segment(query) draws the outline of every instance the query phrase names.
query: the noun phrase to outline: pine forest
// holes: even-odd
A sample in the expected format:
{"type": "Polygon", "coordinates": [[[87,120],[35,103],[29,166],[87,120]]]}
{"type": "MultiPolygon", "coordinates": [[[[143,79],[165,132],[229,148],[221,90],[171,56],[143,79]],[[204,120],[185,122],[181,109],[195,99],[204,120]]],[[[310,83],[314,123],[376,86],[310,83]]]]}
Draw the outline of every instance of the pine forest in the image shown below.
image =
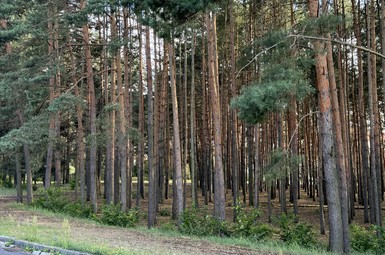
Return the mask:
{"type": "Polygon", "coordinates": [[[311,0],[305,1],[287,0],[0,0],[0,186],[14,189],[18,203],[95,219],[109,225],[128,227],[140,225],[155,229],[165,223],[176,231],[195,236],[243,237],[256,242],[273,239],[315,249],[321,242],[321,249],[335,253],[385,254],[385,230],[382,226],[384,205],[385,174],[385,0],[311,0]]]}

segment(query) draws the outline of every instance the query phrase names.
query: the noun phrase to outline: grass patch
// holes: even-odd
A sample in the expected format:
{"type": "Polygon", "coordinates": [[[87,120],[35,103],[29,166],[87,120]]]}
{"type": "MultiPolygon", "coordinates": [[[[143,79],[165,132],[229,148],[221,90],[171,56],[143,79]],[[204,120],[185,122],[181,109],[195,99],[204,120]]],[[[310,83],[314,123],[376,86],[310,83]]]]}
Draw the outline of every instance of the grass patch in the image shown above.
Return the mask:
{"type": "Polygon", "coordinates": [[[11,196],[16,196],[17,194],[16,189],[12,188],[8,188],[1,186],[0,187],[0,197],[11,196]]]}
{"type": "Polygon", "coordinates": [[[137,250],[131,248],[119,247],[113,247],[101,240],[97,243],[85,240],[78,240],[71,236],[71,224],[69,219],[63,219],[60,228],[47,225],[40,222],[37,216],[25,219],[21,221],[11,216],[0,218],[0,231],[1,235],[9,236],[15,238],[47,245],[94,254],[107,255],[117,255],[140,254],[149,254],[154,252],[149,251],[137,250]]]}

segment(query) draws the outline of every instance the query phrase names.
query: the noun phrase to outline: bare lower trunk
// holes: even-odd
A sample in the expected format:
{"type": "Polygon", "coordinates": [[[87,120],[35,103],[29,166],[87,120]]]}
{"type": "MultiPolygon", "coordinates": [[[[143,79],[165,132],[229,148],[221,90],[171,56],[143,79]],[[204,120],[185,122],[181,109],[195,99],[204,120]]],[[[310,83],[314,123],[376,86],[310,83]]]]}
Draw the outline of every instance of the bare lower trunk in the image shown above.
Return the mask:
{"type": "Polygon", "coordinates": [[[20,153],[18,152],[15,153],[16,172],[16,181],[17,199],[17,203],[22,203],[23,198],[22,191],[22,185],[21,164],[21,160],[20,153]]]}
{"type": "Polygon", "coordinates": [[[215,182],[214,189],[214,216],[221,220],[225,220],[225,194],[224,179],[222,149],[222,133],[221,116],[220,99],[218,75],[217,41],[216,30],[216,14],[211,13],[207,15],[207,21],[209,40],[209,47],[208,56],[209,60],[210,86],[213,115],[214,131],[215,166],[215,173],[214,178],[215,182]]]}
{"type": "MultiPolygon", "coordinates": [[[[90,143],[89,165],[90,179],[90,196],[91,202],[93,206],[93,210],[96,214],[98,208],[97,205],[96,180],[96,156],[97,152],[96,135],[96,105],[94,84],[93,75],[92,61],[92,57],[90,48],[89,43],[89,35],[88,24],[84,24],[82,28],[83,34],[83,39],[86,62],[86,69],[88,92],[88,98],[90,121],[90,130],[91,134],[90,143]]],[[[81,8],[82,10],[86,8],[87,0],[81,0],[81,8]]]]}
{"type": "Polygon", "coordinates": [[[173,202],[175,199],[175,210],[177,219],[179,225],[181,220],[180,217],[183,211],[183,191],[182,174],[181,149],[179,133],[179,128],[178,105],[176,87],[176,72],[174,52],[174,47],[173,43],[169,43],[168,48],[169,46],[170,72],[171,89],[172,97],[173,120],[173,124],[174,146],[173,145],[174,153],[174,161],[175,163],[174,168],[175,174],[174,178],[175,180],[175,184],[173,192],[173,202]]]}

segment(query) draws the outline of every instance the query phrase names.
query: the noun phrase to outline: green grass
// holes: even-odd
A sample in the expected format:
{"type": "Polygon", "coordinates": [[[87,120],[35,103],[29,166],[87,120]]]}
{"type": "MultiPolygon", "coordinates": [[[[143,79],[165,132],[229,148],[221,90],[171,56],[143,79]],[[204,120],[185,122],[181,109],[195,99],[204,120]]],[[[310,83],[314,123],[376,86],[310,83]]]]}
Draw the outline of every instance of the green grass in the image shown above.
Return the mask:
{"type": "MultiPolygon", "coordinates": [[[[16,190],[16,189],[1,187],[0,185],[0,197],[9,196],[15,196],[17,195],[16,190]]],[[[24,192],[25,194],[25,191],[24,192]]]]}
{"type": "Polygon", "coordinates": [[[71,235],[70,220],[66,219],[62,220],[61,228],[53,227],[46,225],[42,226],[35,215],[32,219],[25,219],[22,223],[11,216],[0,218],[0,234],[18,239],[39,243],[51,246],[60,247],[66,249],[81,251],[93,254],[114,255],[145,254],[150,254],[149,251],[136,250],[131,248],[119,247],[119,248],[111,246],[101,240],[97,243],[84,240],[75,240],[71,235]]]}
{"type": "Polygon", "coordinates": [[[315,255],[328,255],[333,254],[326,251],[326,246],[319,249],[306,249],[297,245],[288,245],[282,242],[276,241],[257,241],[247,238],[235,238],[211,236],[203,238],[194,236],[187,236],[173,230],[169,229],[169,227],[161,227],[151,229],[147,229],[143,228],[139,230],[161,236],[178,237],[182,237],[191,239],[199,241],[206,241],[220,245],[238,246],[247,248],[262,252],[270,253],[273,252],[280,254],[291,254],[306,255],[310,254],[315,255]]]}
{"type": "MultiPolygon", "coordinates": [[[[70,224],[74,221],[92,225],[104,226],[102,224],[91,219],[79,218],[75,218],[62,213],[56,213],[43,209],[27,206],[23,204],[12,203],[7,205],[10,208],[25,211],[29,211],[34,214],[55,218],[62,221],[61,228],[50,227],[49,225],[44,225],[44,229],[39,223],[37,217],[35,217],[19,222],[11,216],[0,218],[0,235],[4,235],[28,241],[74,250],[86,252],[94,254],[118,255],[135,254],[147,254],[154,253],[159,254],[159,247],[153,248],[157,251],[153,251],[134,250],[123,247],[118,248],[112,247],[107,243],[103,243],[103,240],[97,243],[84,240],[74,240],[70,234],[70,224]]],[[[323,255],[332,254],[327,251],[326,243],[322,245],[317,249],[306,249],[297,245],[288,245],[278,240],[272,241],[257,241],[247,238],[234,238],[211,236],[204,238],[184,235],[178,232],[175,222],[171,221],[156,228],[148,229],[144,226],[140,226],[132,228],[133,230],[151,234],[155,236],[181,238],[186,238],[199,241],[206,241],[220,245],[240,246],[262,252],[274,252],[280,254],[302,254],[323,255]]],[[[11,191],[7,189],[1,189],[0,194],[10,194],[11,191]]],[[[352,252],[351,254],[364,254],[352,252]]],[[[370,253],[364,253],[369,255],[370,253]]]]}

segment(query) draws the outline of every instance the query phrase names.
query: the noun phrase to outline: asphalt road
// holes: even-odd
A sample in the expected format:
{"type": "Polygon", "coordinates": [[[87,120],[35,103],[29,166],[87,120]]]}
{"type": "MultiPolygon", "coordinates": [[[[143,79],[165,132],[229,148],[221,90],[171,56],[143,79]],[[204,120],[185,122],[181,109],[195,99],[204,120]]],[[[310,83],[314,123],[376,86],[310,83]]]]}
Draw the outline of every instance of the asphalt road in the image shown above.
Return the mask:
{"type": "Polygon", "coordinates": [[[25,255],[29,254],[30,255],[30,253],[28,253],[24,252],[19,249],[15,248],[8,248],[0,247],[0,255],[25,255]]]}

